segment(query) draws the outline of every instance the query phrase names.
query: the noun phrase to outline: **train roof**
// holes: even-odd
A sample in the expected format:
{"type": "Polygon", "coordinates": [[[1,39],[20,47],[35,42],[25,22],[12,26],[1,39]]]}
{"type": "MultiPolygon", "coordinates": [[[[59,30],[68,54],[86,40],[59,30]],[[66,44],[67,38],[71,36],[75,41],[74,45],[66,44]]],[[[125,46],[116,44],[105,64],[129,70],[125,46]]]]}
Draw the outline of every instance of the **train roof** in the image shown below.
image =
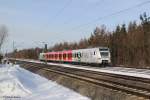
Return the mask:
{"type": "MultiPolygon", "coordinates": [[[[67,52],[67,53],[72,51],[79,50],[84,50],[97,49],[110,49],[107,47],[96,47],[92,48],[88,48],[80,49],[69,50],[57,51],[45,52],[48,53],[63,53],[67,52]]],[[[46,54],[44,53],[39,53],[42,54],[46,54]]]]}
{"type": "Polygon", "coordinates": [[[84,50],[97,49],[110,49],[107,47],[93,47],[95,48],[90,48],[78,49],[74,49],[77,50],[84,50]]]}

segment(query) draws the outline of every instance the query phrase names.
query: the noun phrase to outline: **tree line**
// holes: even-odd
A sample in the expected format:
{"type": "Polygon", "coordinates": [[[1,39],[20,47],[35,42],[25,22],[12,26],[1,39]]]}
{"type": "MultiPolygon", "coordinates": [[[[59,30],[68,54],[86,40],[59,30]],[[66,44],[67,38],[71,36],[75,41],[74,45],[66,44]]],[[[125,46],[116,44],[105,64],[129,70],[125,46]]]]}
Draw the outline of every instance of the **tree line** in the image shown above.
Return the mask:
{"type": "MultiPolygon", "coordinates": [[[[70,43],[66,42],[62,43],[58,43],[48,49],[48,51],[59,51],[73,49],[78,49],[96,47],[105,46],[110,48],[111,54],[112,64],[115,65],[122,65],[131,66],[142,67],[149,66],[150,64],[150,17],[148,17],[146,13],[142,13],[144,14],[140,15],[140,23],[138,23],[135,21],[130,22],[128,25],[123,24],[121,25],[117,25],[114,31],[109,31],[104,25],[100,27],[96,27],[89,38],[86,38],[82,39],[78,42],[74,42],[70,43]]],[[[37,48],[29,49],[17,51],[15,52],[15,56],[17,57],[24,58],[37,59],[38,57],[39,52],[42,52],[42,50],[40,47],[37,51],[37,48]]]]}
{"type": "Polygon", "coordinates": [[[3,57],[2,51],[2,47],[3,45],[6,41],[7,36],[8,38],[8,30],[6,26],[4,25],[0,25],[0,62],[3,57]]]}

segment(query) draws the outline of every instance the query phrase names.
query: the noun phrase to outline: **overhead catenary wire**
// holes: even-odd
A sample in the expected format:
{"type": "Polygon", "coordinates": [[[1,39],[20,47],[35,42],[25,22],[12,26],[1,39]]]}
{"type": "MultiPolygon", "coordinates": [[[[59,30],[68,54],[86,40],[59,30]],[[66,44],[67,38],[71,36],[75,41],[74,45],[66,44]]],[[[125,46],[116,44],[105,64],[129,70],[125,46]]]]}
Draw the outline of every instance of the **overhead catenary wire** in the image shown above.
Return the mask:
{"type": "Polygon", "coordinates": [[[88,25],[96,22],[100,20],[105,19],[112,16],[117,15],[124,12],[128,11],[132,9],[140,7],[146,4],[150,3],[150,0],[143,2],[139,4],[129,7],[125,9],[119,10],[121,11],[114,12],[110,14],[100,17],[96,18],[96,19],[91,21],[84,24],[82,24],[78,26],[72,28],[71,30],[79,29],[80,28],[88,25]]]}
{"type": "MultiPolygon", "coordinates": [[[[104,1],[105,0],[99,0],[99,1],[95,3],[97,4],[93,7],[95,8],[99,6],[99,5],[103,3],[100,3],[104,1]]],[[[72,21],[73,18],[70,18],[70,19],[64,22],[63,24],[67,24],[72,21]]],[[[86,10],[82,13],[83,15],[88,12],[90,12],[88,11],[92,9],[90,7],[89,9],[84,9],[86,10]]]]}
{"type": "MultiPolygon", "coordinates": [[[[73,0],[68,0],[66,4],[58,11],[56,13],[52,18],[54,20],[51,20],[51,22],[55,21],[58,16],[63,12],[64,12],[66,8],[70,5],[73,0]]],[[[45,25],[44,29],[50,28],[49,27],[49,22],[46,24],[45,25]]]]}
{"type": "Polygon", "coordinates": [[[64,12],[67,7],[71,4],[72,0],[68,0],[68,2],[57,12],[54,16],[54,18],[56,18],[63,12],[64,12]]]}

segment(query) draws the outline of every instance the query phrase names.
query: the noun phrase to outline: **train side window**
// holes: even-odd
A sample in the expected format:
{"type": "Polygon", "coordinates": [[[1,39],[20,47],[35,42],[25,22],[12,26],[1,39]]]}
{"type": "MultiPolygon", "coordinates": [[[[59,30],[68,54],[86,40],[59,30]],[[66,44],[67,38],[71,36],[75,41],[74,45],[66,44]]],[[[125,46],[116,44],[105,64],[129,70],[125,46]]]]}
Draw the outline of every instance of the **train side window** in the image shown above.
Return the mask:
{"type": "Polygon", "coordinates": [[[59,58],[61,59],[61,54],[59,54],[59,58]]]}
{"type": "Polygon", "coordinates": [[[95,50],[94,52],[94,56],[96,54],[95,50]]]}
{"type": "Polygon", "coordinates": [[[66,54],[63,54],[63,58],[66,58],[66,54]]]}
{"type": "Polygon", "coordinates": [[[77,57],[79,57],[79,53],[77,53],[77,57]]]}
{"type": "Polygon", "coordinates": [[[76,59],[77,55],[75,52],[75,57],[76,59]]]}

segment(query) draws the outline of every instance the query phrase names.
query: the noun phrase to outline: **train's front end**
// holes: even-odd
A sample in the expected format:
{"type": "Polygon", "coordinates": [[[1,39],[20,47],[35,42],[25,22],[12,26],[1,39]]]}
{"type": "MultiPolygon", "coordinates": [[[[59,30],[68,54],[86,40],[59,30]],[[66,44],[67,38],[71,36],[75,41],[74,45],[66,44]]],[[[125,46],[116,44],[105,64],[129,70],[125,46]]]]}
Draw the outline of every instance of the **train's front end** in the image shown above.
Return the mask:
{"type": "Polygon", "coordinates": [[[39,56],[39,60],[41,61],[45,61],[45,53],[40,53],[39,56]]]}
{"type": "Polygon", "coordinates": [[[110,64],[111,62],[110,52],[109,48],[105,47],[101,47],[103,48],[99,48],[100,56],[100,60],[101,64],[110,64]]]}

